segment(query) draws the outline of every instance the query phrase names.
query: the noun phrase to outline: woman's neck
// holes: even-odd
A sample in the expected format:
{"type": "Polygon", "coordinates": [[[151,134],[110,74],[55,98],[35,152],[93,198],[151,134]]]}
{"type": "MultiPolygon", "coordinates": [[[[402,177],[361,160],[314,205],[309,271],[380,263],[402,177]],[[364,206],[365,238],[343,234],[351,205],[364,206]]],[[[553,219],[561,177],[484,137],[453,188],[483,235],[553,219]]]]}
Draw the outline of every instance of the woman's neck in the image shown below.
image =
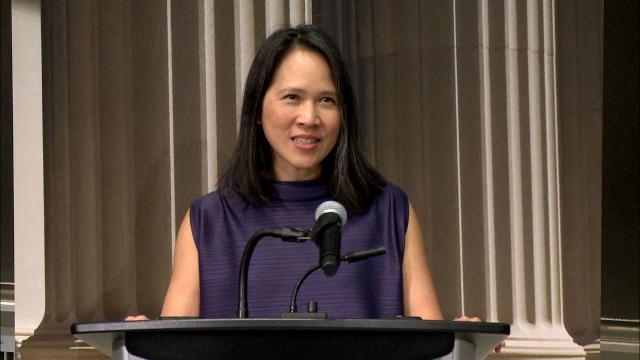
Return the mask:
{"type": "Polygon", "coordinates": [[[285,181],[289,182],[298,181],[302,181],[315,180],[320,178],[322,174],[321,168],[319,167],[316,169],[290,169],[287,171],[280,169],[275,168],[273,172],[267,178],[277,181],[285,181]]]}

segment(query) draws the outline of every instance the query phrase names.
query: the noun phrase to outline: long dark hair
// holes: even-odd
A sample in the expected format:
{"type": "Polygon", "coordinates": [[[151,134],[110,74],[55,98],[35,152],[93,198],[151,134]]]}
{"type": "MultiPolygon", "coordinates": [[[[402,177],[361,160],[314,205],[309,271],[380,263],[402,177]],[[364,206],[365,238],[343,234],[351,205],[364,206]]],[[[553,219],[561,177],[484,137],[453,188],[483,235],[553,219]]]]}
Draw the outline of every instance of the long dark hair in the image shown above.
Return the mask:
{"type": "Polygon", "coordinates": [[[339,137],[334,148],[322,162],[322,175],[329,183],[331,195],[351,212],[358,212],[368,209],[372,199],[380,193],[386,184],[385,180],[366,160],[361,149],[355,95],[346,67],[334,42],[328,35],[315,26],[304,25],[296,27],[278,30],[268,37],[257,52],[246,81],[238,140],[229,163],[219,179],[219,186],[228,188],[257,206],[265,206],[269,201],[264,189],[263,176],[272,172],[272,155],[271,148],[258,122],[260,118],[264,96],[272,82],[276,70],[284,58],[292,49],[299,48],[310,50],[322,55],[329,65],[336,88],[341,115],[341,127],[339,137]]]}

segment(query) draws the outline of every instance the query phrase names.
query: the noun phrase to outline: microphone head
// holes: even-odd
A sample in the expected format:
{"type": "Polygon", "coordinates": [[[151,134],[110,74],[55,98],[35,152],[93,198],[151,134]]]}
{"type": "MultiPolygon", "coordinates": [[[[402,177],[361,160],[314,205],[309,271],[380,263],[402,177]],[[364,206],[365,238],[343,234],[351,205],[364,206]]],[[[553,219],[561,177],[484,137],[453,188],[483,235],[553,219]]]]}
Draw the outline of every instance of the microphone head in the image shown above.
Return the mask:
{"type": "Polygon", "coordinates": [[[342,227],[346,224],[347,220],[347,212],[344,206],[340,203],[336,201],[325,201],[318,206],[315,212],[315,219],[317,220],[322,215],[326,213],[333,213],[337,214],[340,219],[342,227]]]}

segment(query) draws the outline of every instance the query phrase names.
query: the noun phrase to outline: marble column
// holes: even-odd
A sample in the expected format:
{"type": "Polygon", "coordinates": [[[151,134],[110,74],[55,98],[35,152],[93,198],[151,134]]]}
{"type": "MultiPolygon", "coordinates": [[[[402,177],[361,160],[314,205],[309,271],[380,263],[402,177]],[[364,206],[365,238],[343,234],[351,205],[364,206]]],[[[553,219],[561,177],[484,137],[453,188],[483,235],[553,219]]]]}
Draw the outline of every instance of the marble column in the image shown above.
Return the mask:
{"type": "Polygon", "coordinates": [[[550,1],[528,1],[524,10],[519,8],[522,3],[507,2],[505,10],[507,21],[507,61],[508,111],[512,120],[508,124],[511,242],[512,246],[511,263],[513,273],[514,301],[512,333],[507,344],[505,355],[529,354],[544,357],[584,359],[584,351],[575,343],[565,329],[563,318],[559,198],[556,91],[555,31],[554,4],[550,1]],[[519,76],[524,74],[520,67],[526,68],[526,76],[519,76]]]}

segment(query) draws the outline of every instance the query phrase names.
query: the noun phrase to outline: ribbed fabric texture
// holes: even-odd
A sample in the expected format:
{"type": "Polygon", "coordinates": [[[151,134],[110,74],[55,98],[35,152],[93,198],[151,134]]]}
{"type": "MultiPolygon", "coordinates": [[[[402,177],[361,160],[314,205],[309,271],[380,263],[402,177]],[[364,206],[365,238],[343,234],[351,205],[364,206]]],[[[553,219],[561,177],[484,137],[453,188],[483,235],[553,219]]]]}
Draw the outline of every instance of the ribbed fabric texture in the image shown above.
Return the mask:
{"type": "MultiPolygon", "coordinates": [[[[191,226],[199,256],[200,282],[200,317],[205,318],[237,318],[239,266],[246,242],[254,232],[260,229],[287,226],[307,229],[313,227],[315,209],[321,202],[332,199],[326,182],[315,180],[299,182],[267,182],[271,201],[267,207],[261,208],[253,206],[227,191],[212,192],[195,201],[190,210],[191,226]]],[[[342,253],[382,246],[386,246],[387,254],[352,264],[342,262],[336,275],[328,278],[320,269],[311,275],[303,284],[298,296],[298,311],[306,311],[306,303],[311,300],[318,302],[318,311],[327,313],[330,318],[379,318],[403,314],[402,277],[402,263],[405,236],[408,220],[408,202],[406,193],[389,182],[381,195],[376,198],[366,213],[355,215],[350,214],[342,235],[342,253]]],[[[255,249],[250,266],[248,286],[249,316],[265,318],[280,317],[281,313],[288,312],[293,287],[306,270],[318,263],[318,248],[310,241],[303,243],[286,243],[274,238],[264,238],[255,249]]]]}

